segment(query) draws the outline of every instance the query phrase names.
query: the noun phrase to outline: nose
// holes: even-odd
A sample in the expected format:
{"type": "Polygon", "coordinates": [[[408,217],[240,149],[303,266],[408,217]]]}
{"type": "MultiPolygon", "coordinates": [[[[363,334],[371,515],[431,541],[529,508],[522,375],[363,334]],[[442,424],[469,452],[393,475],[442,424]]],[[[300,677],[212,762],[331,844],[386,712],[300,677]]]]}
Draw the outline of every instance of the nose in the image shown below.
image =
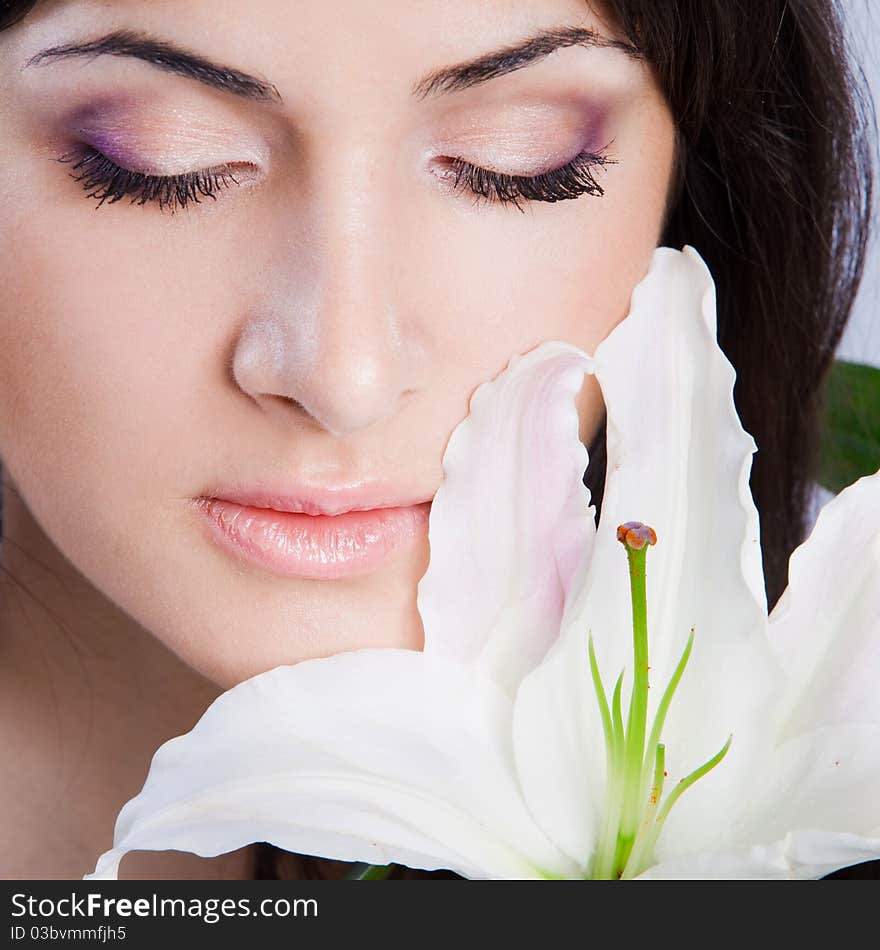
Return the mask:
{"type": "Polygon", "coordinates": [[[290,420],[291,416],[306,417],[326,432],[340,436],[362,431],[396,414],[406,400],[425,384],[425,354],[409,313],[402,323],[399,301],[402,246],[400,236],[387,217],[391,210],[363,187],[370,175],[354,176],[344,182],[328,173],[328,186],[315,201],[317,212],[300,240],[278,242],[287,247],[285,259],[276,261],[271,278],[273,303],[264,305],[245,325],[237,341],[232,365],[235,382],[267,412],[290,420]]]}

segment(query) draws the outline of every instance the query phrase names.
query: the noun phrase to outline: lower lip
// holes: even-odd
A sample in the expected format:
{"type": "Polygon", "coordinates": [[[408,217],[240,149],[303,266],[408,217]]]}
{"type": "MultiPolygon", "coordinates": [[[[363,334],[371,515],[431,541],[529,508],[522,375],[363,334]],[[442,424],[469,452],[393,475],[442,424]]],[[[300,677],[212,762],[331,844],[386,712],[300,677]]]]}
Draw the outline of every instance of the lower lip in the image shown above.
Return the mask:
{"type": "Polygon", "coordinates": [[[369,574],[392,554],[423,533],[428,522],[430,502],[408,507],[380,508],[348,512],[332,516],[291,513],[240,505],[226,500],[202,498],[197,506],[207,515],[212,537],[227,551],[246,558],[261,567],[281,576],[315,579],[329,579],[369,574]]]}

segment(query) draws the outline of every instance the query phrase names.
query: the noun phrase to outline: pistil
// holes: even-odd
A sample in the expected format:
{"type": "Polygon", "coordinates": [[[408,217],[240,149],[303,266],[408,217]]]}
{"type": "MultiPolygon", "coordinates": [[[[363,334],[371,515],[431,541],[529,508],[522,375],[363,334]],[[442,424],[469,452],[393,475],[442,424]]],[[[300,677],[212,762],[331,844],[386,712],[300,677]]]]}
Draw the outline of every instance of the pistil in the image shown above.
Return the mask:
{"type": "Polygon", "coordinates": [[[680,781],[661,805],[665,773],[665,748],[660,739],[667,712],[692,652],[695,632],[692,628],[685,649],[660,700],[646,746],[649,677],[646,579],[646,549],[657,542],[653,529],[639,522],[627,522],[617,529],[617,538],[624,546],[628,557],[632,608],[634,672],[625,732],[621,708],[622,672],[617,680],[610,709],[601,679],[591,634],[589,640],[589,660],[606,742],[606,815],[591,866],[591,877],[601,879],[632,878],[654,863],[654,852],[663,824],[671,809],[684,791],[721,762],[730,747],[731,736],[717,754],[680,781]]]}

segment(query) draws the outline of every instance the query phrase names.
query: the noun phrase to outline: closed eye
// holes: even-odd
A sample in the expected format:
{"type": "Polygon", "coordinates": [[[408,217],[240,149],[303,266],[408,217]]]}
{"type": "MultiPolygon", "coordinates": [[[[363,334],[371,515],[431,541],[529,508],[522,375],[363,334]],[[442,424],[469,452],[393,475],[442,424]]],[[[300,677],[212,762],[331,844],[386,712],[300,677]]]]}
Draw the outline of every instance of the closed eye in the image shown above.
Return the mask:
{"type": "Polygon", "coordinates": [[[514,205],[525,213],[518,200],[550,202],[575,199],[585,194],[602,197],[604,190],[593,174],[593,170],[617,162],[609,157],[607,145],[597,152],[585,150],[564,166],[536,176],[516,176],[484,169],[456,158],[447,160],[448,177],[452,179],[452,191],[465,189],[477,198],[477,204],[482,198],[489,202],[514,205]]]}
{"type": "MultiPolygon", "coordinates": [[[[169,176],[150,175],[123,168],[92,147],[84,147],[83,151],[75,151],[61,157],[59,161],[72,164],[71,178],[82,183],[88,197],[97,199],[96,208],[130,197],[130,204],[157,203],[160,210],[169,209],[172,213],[206,197],[216,200],[217,193],[233,184],[241,184],[230,164],[169,176]]],[[[517,176],[485,169],[457,158],[447,159],[445,179],[450,179],[453,192],[466,191],[479,203],[512,204],[524,213],[519,201],[555,202],[576,199],[585,194],[602,197],[604,189],[594,176],[594,170],[617,162],[608,156],[608,145],[596,152],[586,149],[564,166],[536,176],[517,176]]]]}
{"type": "Polygon", "coordinates": [[[100,207],[106,200],[110,205],[128,196],[131,204],[158,203],[159,209],[170,208],[172,214],[176,208],[185,208],[191,203],[199,203],[204,196],[216,200],[217,192],[233,183],[240,184],[231,164],[170,176],[149,175],[123,168],[96,150],[86,147],[84,152],[76,151],[61,157],[58,161],[70,163],[77,173],[70,176],[81,182],[89,197],[99,199],[96,208],[100,207]]]}

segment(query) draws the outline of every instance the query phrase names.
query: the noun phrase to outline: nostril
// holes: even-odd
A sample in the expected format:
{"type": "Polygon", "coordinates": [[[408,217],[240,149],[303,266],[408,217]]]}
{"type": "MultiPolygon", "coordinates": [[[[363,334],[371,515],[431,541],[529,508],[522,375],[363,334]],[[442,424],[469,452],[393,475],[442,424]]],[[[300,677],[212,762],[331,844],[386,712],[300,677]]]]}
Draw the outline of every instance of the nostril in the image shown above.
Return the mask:
{"type": "Polygon", "coordinates": [[[291,397],[279,394],[272,394],[274,398],[296,410],[306,413],[305,407],[298,401],[291,397]]]}

